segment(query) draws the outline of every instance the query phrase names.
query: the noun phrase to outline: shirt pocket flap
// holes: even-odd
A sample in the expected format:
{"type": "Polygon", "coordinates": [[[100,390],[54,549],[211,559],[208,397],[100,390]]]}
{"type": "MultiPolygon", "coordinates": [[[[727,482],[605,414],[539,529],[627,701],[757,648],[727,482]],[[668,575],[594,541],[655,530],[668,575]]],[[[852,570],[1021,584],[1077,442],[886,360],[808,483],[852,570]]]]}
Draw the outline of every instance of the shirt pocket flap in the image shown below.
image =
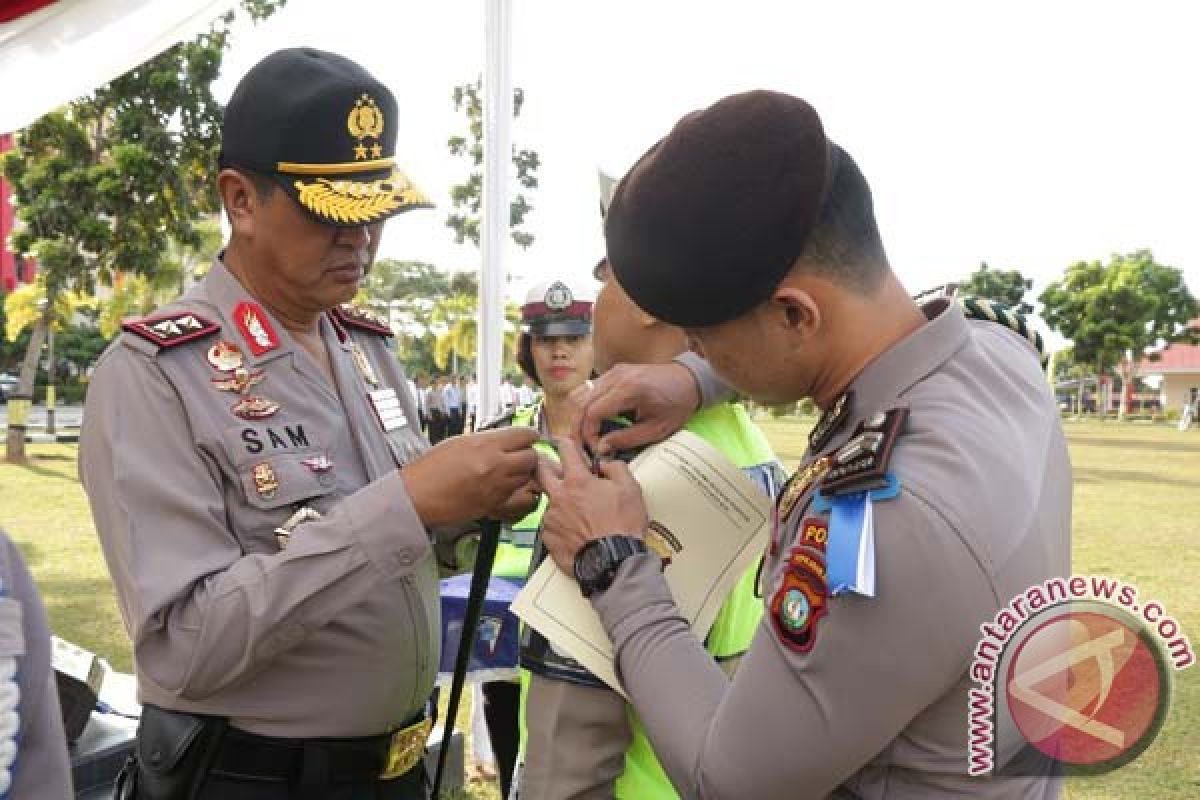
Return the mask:
{"type": "Polygon", "coordinates": [[[337,488],[332,472],[320,453],[298,453],[294,454],[279,454],[246,464],[238,471],[247,502],[256,509],[269,510],[293,505],[332,493],[337,488]]]}

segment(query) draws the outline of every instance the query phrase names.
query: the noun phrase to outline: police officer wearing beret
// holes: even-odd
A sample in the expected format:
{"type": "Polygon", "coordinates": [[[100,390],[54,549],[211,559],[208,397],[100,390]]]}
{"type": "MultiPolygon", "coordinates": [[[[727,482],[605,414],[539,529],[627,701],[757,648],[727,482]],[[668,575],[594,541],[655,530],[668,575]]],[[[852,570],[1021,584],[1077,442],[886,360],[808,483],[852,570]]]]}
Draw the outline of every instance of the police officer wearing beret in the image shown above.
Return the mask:
{"type": "Polygon", "coordinates": [[[356,63],[332,53],[294,48],[268,56],[245,75],[226,108],[218,189],[233,233],[205,279],[184,297],[144,319],[132,321],[99,361],[88,395],[79,466],[134,650],[142,712],[135,767],[126,771],[122,796],[226,798],[425,798],[422,753],[430,725],[426,710],[438,664],[438,557],[480,517],[518,518],[536,503],[534,432],[519,428],[457,438],[431,449],[417,428],[417,408],[380,320],[347,306],[371,262],[384,219],[430,203],[394,164],[398,113],[392,93],[356,63]]]}
{"type": "MultiPolygon", "coordinates": [[[[802,100],[778,93],[750,91],[688,116],[644,155],[619,185],[606,221],[608,256],[616,280],[644,311],[686,329],[693,346],[731,386],[761,402],[782,403],[809,397],[825,412],[810,435],[808,453],[778,501],[776,530],[760,576],[766,615],[734,678],[720,671],[675,609],[657,558],[642,542],[647,519],[639,490],[622,463],[608,462],[594,476],[571,440],[560,442],[561,470],[543,462],[539,477],[550,499],[542,537],[553,559],[584,586],[615,645],[620,679],[678,793],[688,798],[1056,798],[1062,786],[1050,769],[1021,778],[968,778],[968,667],[983,623],[1028,585],[1069,573],[1070,465],[1057,411],[1030,341],[998,324],[968,320],[959,305],[941,297],[921,306],[911,300],[888,264],[876,225],[868,185],[849,154],[826,138],[817,113],[802,100]],[[873,518],[875,579],[851,568],[870,543],[861,524],[868,510],[873,518]]],[[[634,383],[626,379],[587,413],[594,418],[634,383]]],[[[674,365],[665,394],[686,398],[674,365]]]]}

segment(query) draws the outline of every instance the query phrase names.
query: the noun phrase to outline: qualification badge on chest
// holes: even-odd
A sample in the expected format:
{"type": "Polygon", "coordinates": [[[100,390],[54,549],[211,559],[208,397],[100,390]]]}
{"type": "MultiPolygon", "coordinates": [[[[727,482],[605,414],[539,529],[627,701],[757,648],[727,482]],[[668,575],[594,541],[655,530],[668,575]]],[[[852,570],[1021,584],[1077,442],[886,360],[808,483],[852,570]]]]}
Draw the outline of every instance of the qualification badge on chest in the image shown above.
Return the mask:
{"type": "Polygon", "coordinates": [[[261,498],[268,501],[274,497],[279,487],[279,481],[270,463],[264,462],[255,465],[252,472],[256,491],[261,498]]]}

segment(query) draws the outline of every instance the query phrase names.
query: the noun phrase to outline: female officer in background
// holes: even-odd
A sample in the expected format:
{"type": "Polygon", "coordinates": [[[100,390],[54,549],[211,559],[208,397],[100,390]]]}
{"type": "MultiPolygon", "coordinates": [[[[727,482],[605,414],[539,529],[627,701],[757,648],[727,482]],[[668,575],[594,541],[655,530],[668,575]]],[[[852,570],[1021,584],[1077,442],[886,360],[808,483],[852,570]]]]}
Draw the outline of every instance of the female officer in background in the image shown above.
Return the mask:
{"type": "MultiPolygon", "coordinates": [[[[557,457],[551,446],[544,442],[552,437],[568,435],[578,427],[578,410],[567,400],[572,391],[587,381],[593,375],[592,320],[593,295],[580,287],[558,279],[533,287],[522,307],[522,328],[517,347],[517,362],[526,378],[541,389],[542,397],[532,404],[518,408],[497,426],[529,427],[538,430],[541,441],[534,448],[552,457],[557,457]]],[[[520,741],[519,707],[520,687],[515,681],[496,681],[483,684],[488,732],[496,758],[503,797],[508,797],[520,741]]],[[[544,501],[525,518],[505,528],[496,555],[493,577],[523,584],[529,574],[536,537],[545,505],[544,501]]]]}

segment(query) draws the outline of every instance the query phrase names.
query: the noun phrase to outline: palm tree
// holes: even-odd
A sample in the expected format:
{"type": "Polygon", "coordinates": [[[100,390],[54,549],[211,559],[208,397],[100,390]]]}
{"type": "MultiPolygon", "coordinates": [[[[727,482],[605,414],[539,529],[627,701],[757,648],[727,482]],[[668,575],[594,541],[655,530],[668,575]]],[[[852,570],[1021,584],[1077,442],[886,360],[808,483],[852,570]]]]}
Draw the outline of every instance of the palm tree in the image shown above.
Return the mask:
{"type": "MultiPolygon", "coordinates": [[[[471,360],[476,356],[478,339],[477,318],[478,299],[476,295],[459,292],[445,296],[436,302],[431,314],[430,327],[435,332],[434,360],[437,367],[444,370],[450,365],[456,371],[458,359],[471,360]]],[[[505,309],[505,332],[504,336],[505,364],[511,365],[515,348],[519,317],[519,308],[510,302],[505,309]]]]}

